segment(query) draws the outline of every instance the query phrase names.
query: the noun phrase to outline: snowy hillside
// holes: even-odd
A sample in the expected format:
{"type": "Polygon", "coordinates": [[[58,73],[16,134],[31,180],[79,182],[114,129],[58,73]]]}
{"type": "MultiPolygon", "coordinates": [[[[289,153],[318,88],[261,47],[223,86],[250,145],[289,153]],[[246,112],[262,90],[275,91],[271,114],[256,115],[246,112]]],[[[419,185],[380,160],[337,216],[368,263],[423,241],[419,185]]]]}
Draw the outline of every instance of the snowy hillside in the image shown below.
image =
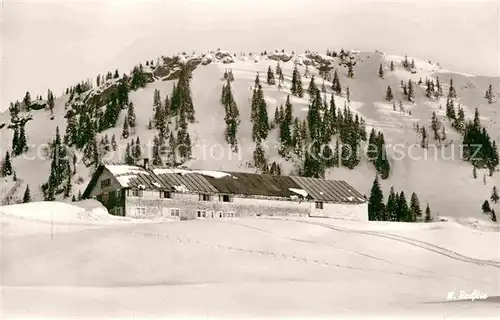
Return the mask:
{"type": "Polygon", "coordinates": [[[74,317],[154,317],[207,316],[233,318],[237,315],[251,317],[336,317],[429,318],[484,317],[498,314],[498,272],[500,265],[498,246],[498,232],[491,222],[474,227],[470,224],[457,222],[417,223],[356,222],[325,219],[233,218],[223,219],[140,223],[107,215],[95,202],[72,205],[46,202],[4,207],[0,209],[2,228],[2,316],[7,318],[36,316],[69,318],[74,317]],[[476,291],[476,299],[471,301],[472,296],[460,298],[460,290],[470,295],[476,291]]]}
{"type": "MultiPolygon", "coordinates": [[[[430,204],[434,215],[485,218],[480,209],[481,203],[489,198],[493,186],[500,187],[500,173],[489,176],[487,170],[478,170],[477,179],[473,179],[472,166],[457,156],[460,136],[445,118],[446,97],[442,97],[437,101],[425,97],[425,80],[438,78],[445,94],[452,78],[458,97],[455,102],[461,105],[467,118],[473,118],[475,107],[479,110],[482,124],[493,139],[500,143],[500,119],[498,102],[489,105],[484,96],[489,84],[493,84],[495,94],[498,98],[499,79],[453,73],[427,61],[414,58],[415,66],[410,72],[400,64],[404,57],[372,52],[355,52],[354,78],[347,78],[347,69],[338,59],[321,54],[270,53],[266,55],[233,55],[222,50],[211,54],[188,56],[182,55],[156,62],[153,67],[146,67],[151,82],[144,87],[129,93],[129,100],[135,105],[138,126],[128,139],[121,139],[121,133],[127,111],[122,109],[116,127],[100,132],[98,137],[115,135],[122,152],[110,152],[104,157],[108,162],[124,161],[124,146],[132,139],[139,137],[143,146],[149,145],[149,153],[157,130],[148,130],[148,124],[153,116],[153,98],[155,89],[160,91],[162,99],[171,94],[177,76],[178,64],[187,63],[196,65],[190,82],[196,121],[188,127],[193,146],[193,159],[183,164],[194,169],[255,171],[247,165],[253,161],[255,144],[252,140],[252,125],[250,121],[250,107],[255,77],[259,72],[269,116],[272,121],[276,107],[285,103],[290,90],[293,70],[297,62],[305,92],[311,79],[304,77],[307,65],[310,75],[314,75],[319,88],[324,83],[328,100],[332,92],[332,83],[320,77],[318,67],[322,61],[331,61],[332,68],[338,71],[343,94],[334,98],[337,107],[342,108],[346,105],[365,120],[368,132],[372,127],[383,132],[387,146],[407,146],[420,143],[420,138],[414,129],[415,123],[429,127],[432,111],[436,112],[446,129],[448,146],[437,150],[436,156],[429,151],[428,159],[412,159],[408,155],[396,161],[397,151],[389,149],[391,173],[388,179],[381,181],[386,197],[391,186],[408,195],[416,191],[421,202],[430,204]],[[224,71],[231,69],[235,79],[231,84],[234,98],[239,110],[241,122],[237,135],[239,153],[232,152],[224,137],[224,108],[220,103],[224,71]],[[283,88],[265,83],[268,66],[275,70],[277,62],[279,58],[285,81],[283,88]],[[412,104],[403,96],[400,83],[410,80],[415,84],[415,100],[412,104]],[[403,111],[394,111],[392,103],[385,100],[386,89],[390,85],[396,102],[402,101],[403,111]],[[385,75],[383,79],[378,76],[380,63],[384,69],[385,75]],[[350,94],[348,103],[345,91],[348,86],[350,94]],[[390,72],[391,60],[396,68],[390,72]],[[423,85],[416,85],[420,79],[424,81],[423,85]],[[450,154],[455,154],[454,159],[449,159],[450,154]]],[[[12,164],[19,182],[13,198],[20,199],[28,183],[34,200],[42,200],[40,185],[48,180],[51,163],[44,146],[53,139],[57,125],[62,135],[65,131],[68,94],[56,98],[53,118],[48,108],[29,111],[33,118],[26,125],[28,151],[14,158],[12,164]]],[[[363,158],[355,169],[335,168],[327,170],[326,178],[345,180],[368,196],[376,172],[374,166],[363,158]]],[[[275,161],[281,165],[285,174],[296,173],[296,164],[281,157],[277,150],[279,133],[276,128],[269,133],[265,148],[268,163],[275,161]]],[[[72,195],[84,190],[93,169],[79,160],[72,181],[72,195]]],[[[10,115],[8,111],[0,116],[2,151],[11,150],[13,130],[9,129],[10,115]]],[[[302,99],[292,95],[293,115],[306,120],[310,98],[306,92],[302,99]]],[[[105,96],[107,89],[113,86],[113,80],[81,95],[98,99],[105,96]]],[[[14,183],[11,176],[0,181],[1,199],[5,198],[14,183]]],[[[411,150],[413,157],[422,158],[425,150],[415,148],[411,150]]],[[[82,156],[80,151],[73,151],[80,160],[82,156]]],[[[438,145],[431,137],[428,144],[438,145]]]]}

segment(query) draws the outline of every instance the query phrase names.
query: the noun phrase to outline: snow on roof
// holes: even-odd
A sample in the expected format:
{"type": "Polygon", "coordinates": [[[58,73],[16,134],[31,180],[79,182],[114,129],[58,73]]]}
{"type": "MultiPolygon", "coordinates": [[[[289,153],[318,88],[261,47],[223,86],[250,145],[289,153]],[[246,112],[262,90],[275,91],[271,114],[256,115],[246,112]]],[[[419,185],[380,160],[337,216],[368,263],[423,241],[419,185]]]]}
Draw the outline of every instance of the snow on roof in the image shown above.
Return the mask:
{"type": "Polygon", "coordinates": [[[120,184],[120,185],[124,187],[128,187],[130,179],[134,178],[137,176],[135,175],[123,175],[121,176],[116,176],[116,178],[120,184]]]}
{"type": "Polygon", "coordinates": [[[161,188],[161,185],[160,184],[156,182],[152,182],[153,185],[158,188],[161,188]]]}
{"type": "Polygon", "coordinates": [[[219,171],[201,170],[195,170],[187,173],[195,173],[203,175],[212,177],[217,179],[222,178],[227,176],[231,176],[230,174],[223,172],[219,171]]]}
{"type": "Polygon", "coordinates": [[[142,168],[137,166],[123,165],[105,165],[106,169],[110,171],[116,178],[120,184],[124,187],[128,187],[130,179],[135,178],[139,174],[150,175],[147,171],[142,168]]]}
{"type": "Polygon", "coordinates": [[[289,191],[296,193],[304,197],[304,198],[308,196],[308,193],[304,190],[303,189],[289,188],[289,191]]]}
{"type": "Polygon", "coordinates": [[[180,174],[184,175],[189,174],[201,174],[199,175],[209,176],[217,179],[222,178],[227,176],[231,176],[230,174],[223,172],[219,171],[203,170],[190,170],[171,168],[155,168],[157,169],[153,169],[154,174],[160,175],[163,174],[180,174]]]}
{"type": "Polygon", "coordinates": [[[173,174],[178,173],[183,174],[191,172],[189,170],[172,168],[156,168],[154,169],[153,170],[154,174],[158,175],[165,174],[173,174]]]}
{"type": "Polygon", "coordinates": [[[148,175],[149,174],[146,170],[142,168],[137,166],[123,165],[107,165],[105,166],[113,175],[117,175],[134,174],[144,174],[148,175]]]}
{"type": "Polygon", "coordinates": [[[185,185],[181,185],[179,186],[173,186],[176,191],[183,193],[185,193],[189,191],[185,185]]]}

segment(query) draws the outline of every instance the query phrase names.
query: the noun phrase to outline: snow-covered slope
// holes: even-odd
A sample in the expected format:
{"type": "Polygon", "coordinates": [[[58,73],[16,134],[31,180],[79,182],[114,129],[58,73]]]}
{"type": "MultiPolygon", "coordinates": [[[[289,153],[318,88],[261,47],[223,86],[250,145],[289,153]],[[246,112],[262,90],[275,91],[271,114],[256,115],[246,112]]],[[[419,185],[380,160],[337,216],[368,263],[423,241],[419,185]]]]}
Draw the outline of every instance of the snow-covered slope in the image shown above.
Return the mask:
{"type": "MultiPolygon", "coordinates": [[[[105,227],[91,228],[81,221],[84,232],[60,232],[57,228],[51,234],[7,235],[2,236],[2,315],[7,318],[36,316],[55,317],[196,317],[327,317],[435,318],[495,316],[500,310],[495,300],[500,293],[498,282],[500,259],[498,248],[498,233],[481,228],[476,229],[451,222],[404,224],[406,223],[358,222],[318,219],[231,218],[222,220],[201,220],[138,224],[134,225],[114,223],[105,227]],[[452,291],[458,300],[461,291],[469,294],[476,291],[490,300],[446,301],[452,291]]],[[[74,217],[74,208],[66,206],[70,217],[74,217]]],[[[12,208],[10,213],[19,212],[18,208],[12,208]]]]}
{"type": "MultiPolygon", "coordinates": [[[[458,94],[458,101],[464,109],[467,117],[472,117],[475,107],[479,108],[483,123],[494,140],[500,142],[500,119],[498,104],[487,104],[483,94],[491,82],[498,92],[499,79],[451,73],[432,63],[415,58],[416,68],[412,74],[401,66],[402,57],[378,53],[361,52],[356,54],[358,62],[354,69],[355,77],[351,79],[347,78],[347,68],[338,64],[339,60],[319,54],[281,54],[234,56],[224,50],[211,54],[192,57],[180,56],[179,60],[188,61],[195,59],[201,62],[194,71],[191,86],[195,109],[196,123],[189,126],[193,144],[193,159],[184,165],[197,169],[251,171],[247,164],[251,160],[255,145],[251,140],[250,102],[255,75],[259,72],[268,108],[268,114],[272,119],[276,107],[284,103],[289,92],[291,78],[295,60],[299,64],[304,88],[308,86],[309,79],[304,77],[305,64],[309,64],[309,71],[316,76],[316,83],[319,87],[323,82],[316,69],[310,64],[321,59],[332,60],[334,68],[338,70],[343,90],[348,86],[350,90],[350,108],[366,119],[368,130],[372,127],[383,132],[391,155],[395,155],[396,150],[391,151],[390,146],[406,146],[419,143],[419,138],[413,129],[414,122],[428,127],[433,110],[444,120],[445,99],[431,101],[425,97],[425,86],[415,86],[415,104],[405,103],[399,81],[415,80],[438,77],[446,94],[451,77],[458,94]],[[219,101],[223,84],[222,77],[225,69],[232,69],[235,80],[232,84],[233,93],[240,112],[241,123],[238,130],[239,153],[232,153],[224,138],[224,110],[219,101]],[[285,78],[284,88],[280,90],[265,83],[268,65],[275,69],[278,55],[289,62],[280,62],[285,78]],[[402,100],[404,109],[409,112],[393,111],[392,104],[385,101],[385,90],[389,84],[392,88],[396,100],[402,100]],[[381,62],[386,74],[384,79],[378,78],[378,69],[381,62]],[[391,60],[395,65],[395,72],[388,71],[391,60]]],[[[500,174],[496,173],[493,177],[486,177],[486,184],[482,184],[485,172],[480,170],[477,179],[472,178],[472,166],[457,157],[459,135],[445,122],[450,146],[436,151],[437,155],[430,153],[426,159],[414,160],[407,156],[400,160],[391,160],[392,173],[389,179],[382,182],[386,196],[391,185],[408,195],[415,191],[423,203],[428,202],[433,210],[434,215],[481,217],[480,205],[490,194],[493,185],[500,187],[500,174]],[[448,159],[453,151],[456,158],[448,159]]],[[[32,111],[33,120],[29,121],[26,128],[30,148],[27,154],[17,157],[13,161],[13,166],[22,182],[16,194],[20,198],[27,182],[30,186],[35,199],[42,198],[37,187],[48,179],[50,162],[44,154],[43,146],[54,137],[56,125],[63,134],[66,125],[64,105],[69,96],[61,96],[56,102],[54,119],[50,121],[50,112],[45,110],[32,111]]],[[[174,82],[160,77],[143,88],[130,93],[130,98],[136,108],[138,126],[133,138],[140,137],[142,143],[151,145],[156,131],[146,129],[152,114],[154,89],[160,90],[162,98],[171,93],[174,82]]],[[[363,160],[353,171],[343,168],[329,170],[326,178],[346,180],[363,193],[368,194],[375,174],[374,166],[363,160]]],[[[281,163],[285,174],[294,171],[294,164],[283,159],[277,152],[277,129],[270,133],[266,148],[267,160],[281,163]]],[[[73,194],[83,190],[90,178],[91,171],[80,162],[74,179],[73,194]]],[[[291,97],[294,115],[305,119],[308,109],[308,94],[303,98],[291,97]]],[[[3,150],[10,150],[13,131],[4,127],[0,132],[3,150]]],[[[103,132],[120,138],[126,111],[122,111],[116,127],[103,132]]],[[[414,147],[411,151],[414,158],[424,158],[423,150],[414,147]]],[[[105,157],[110,161],[120,161],[119,152],[111,153],[105,157]]],[[[335,98],[337,107],[344,107],[345,95],[335,98]]],[[[0,116],[0,123],[9,123],[8,111],[0,116]]],[[[122,151],[128,140],[118,139],[122,151]]],[[[329,97],[331,83],[324,81],[329,97]]],[[[10,189],[1,182],[1,189],[10,189]]],[[[431,138],[430,144],[436,144],[431,138]]],[[[6,184],[12,182],[6,178],[6,184]]],[[[121,161],[124,155],[121,151],[121,161]]]]}
{"type": "Polygon", "coordinates": [[[52,234],[64,232],[70,232],[93,228],[115,226],[132,225],[138,223],[144,223],[144,221],[110,215],[106,209],[97,200],[85,200],[70,204],[61,202],[35,202],[5,206],[0,207],[1,235],[6,237],[30,234],[52,234]]]}

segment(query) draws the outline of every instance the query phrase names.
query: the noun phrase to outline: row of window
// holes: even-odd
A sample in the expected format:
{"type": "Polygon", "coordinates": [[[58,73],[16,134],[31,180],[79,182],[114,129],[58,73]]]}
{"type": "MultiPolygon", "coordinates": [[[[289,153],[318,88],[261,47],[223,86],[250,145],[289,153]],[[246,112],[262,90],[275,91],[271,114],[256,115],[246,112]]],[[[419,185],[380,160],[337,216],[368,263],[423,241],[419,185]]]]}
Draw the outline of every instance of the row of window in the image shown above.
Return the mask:
{"type": "MultiPolygon", "coordinates": [[[[143,190],[135,189],[131,189],[127,190],[127,196],[138,197],[143,197],[144,193],[143,194],[143,190]]],[[[159,191],[159,197],[163,199],[171,199],[172,197],[172,192],[168,191],[159,191]]],[[[219,201],[222,202],[233,202],[233,197],[229,195],[219,195],[219,201]]],[[[212,201],[212,196],[209,194],[199,194],[199,201],[212,201]]]]}
{"type": "Polygon", "coordinates": [[[111,194],[113,194],[115,198],[115,199],[119,199],[121,194],[120,190],[115,190],[117,191],[105,192],[100,195],[101,197],[101,201],[104,202],[108,202],[111,194]]]}
{"type": "MultiPolygon", "coordinates": [[[[219,195],[219,202],[233,202],[233,196],[227,195],[219,195]]],[[[212,201],[212,196],[209,194],[199,194],[199,201],[212,201]]]]}
{"type": "Polygon", "coordinates": [[[123,209],[120,207],[115,207],[117,208],[112,208],[110,211],[111,214],[114,215],[119,216],[123,216],[123,209]]]}
{"type": "Polygon", "coordinates": [[[233,212],[228,212],[224,213],[223,211],[216,211],[218,212],[213,211],[199,210],[197,210],[197,217],[200,218],[218,218],[233,217],[237,217],[238,215],[233,212]]]}

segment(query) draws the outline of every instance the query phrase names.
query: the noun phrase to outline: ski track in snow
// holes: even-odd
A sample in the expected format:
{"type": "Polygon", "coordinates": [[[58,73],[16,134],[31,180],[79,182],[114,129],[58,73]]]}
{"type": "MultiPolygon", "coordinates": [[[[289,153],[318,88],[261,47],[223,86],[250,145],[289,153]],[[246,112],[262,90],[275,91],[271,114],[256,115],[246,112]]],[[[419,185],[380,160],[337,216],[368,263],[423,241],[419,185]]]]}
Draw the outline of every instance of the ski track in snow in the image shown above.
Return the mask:
{"type": "MultiPolygon", "coordinates": [[[[426,272],[432,274],[462,279],[475,282],[484,282],[478,280],[465,277],[460,277],[454,276],[447,274],[442,274],[429,270],[415,267],[391,261],[371,255],[358,251],[346,249],[329,244],[310,240],[299,239],[285,236],[263,229],[252,226],[250,226],[232,221],[224,221],[224,222],[255,230],[262,232],[285,239],[293,241],[324,246],[337,250],[347,252],[365,257],[371,259],[384,262],[391,265],[404,267],[418,271],[426,272]]],[[[296,221],[294,220],[288,220],[284,219],[287,221],[296,221]]],[[[323,225],[318,225],[323,227],[323,225]]],[[[443,248],[441,249],[448,250],[443,248]]]]}
{"type": "MultiPolygon", "coordinates": [[[[415,274],[399,271],[388,271],[380,269],[368,268],[331,263],[324,260],[313,259],[302,257],[296,255],[264,250],[256,250],[218,244],[192,239],[188,237],[171,236],[166,233],[140,232],[135,232],[131,235],[137,236],[152,237],[158,239],[164,239],[187,245],[202,245],[213,249],[234,251],[294,261],[326,267],[347,269],[359,271],[373,272],[387,274],[417,278],[422,278],[431,279],[444,277],[453,278],[479,283],[490,283],[483,281],[466,277],[444,274],[432,271],[394,262],[357,251],[338,247],[330,244],[284,236],[264,229],[239,223],[232,221],[215,221],[219,223],[227,223],[232,225],[236,225],[268,234],[287,240],[308,244],[324,246],[329,248],[362,256],[366,258],[383,262],[394,266],[398,266],[422,272],[428,273],[429,275],[415,274]]],[[[411,239],[416,242],[420,242],[429,246],[438,248],[443,251],[431,249],[424,246],[417,245],[415,246],[435,252],[457,260],[482,266],[486,265],[500,268],[500,264],[497,261],[476,259],[467,257],[447,249],[432,245],[419,240],[411,239]]],[[[404,241],[405,237],[397,238],[400,236],[378,232],[363,231],[333,227],[327,224],[289,219],[263,218],[265,219],[297,222],[320,226],[336,231],[379,236],[400,242],[407,243],[411,245],[416,245],[409,241],[404,241]],[[384,237],[393,235],[395,238],[384,237]]]]}
{"type": "MultiPolygon", "coordinates": [[[[315,225],[341,232],[354,233],[358,234],[375,236],[385,238],[399,242],[405,243],[414,246],[457,260],[467,263],[475,264],[481,266],[488,266],[500,269],[500,262],[493,260],[485,260],[468,257],[454,251],[416,239],[406,237],[385,232],[369,231],[365,231],[346,228],[335,227],[326,223],[296,220],[292,219],[282,219],[282,220],[315,225]]],[[[274,219],[273,217],[268,219],[274,219]]]]}

